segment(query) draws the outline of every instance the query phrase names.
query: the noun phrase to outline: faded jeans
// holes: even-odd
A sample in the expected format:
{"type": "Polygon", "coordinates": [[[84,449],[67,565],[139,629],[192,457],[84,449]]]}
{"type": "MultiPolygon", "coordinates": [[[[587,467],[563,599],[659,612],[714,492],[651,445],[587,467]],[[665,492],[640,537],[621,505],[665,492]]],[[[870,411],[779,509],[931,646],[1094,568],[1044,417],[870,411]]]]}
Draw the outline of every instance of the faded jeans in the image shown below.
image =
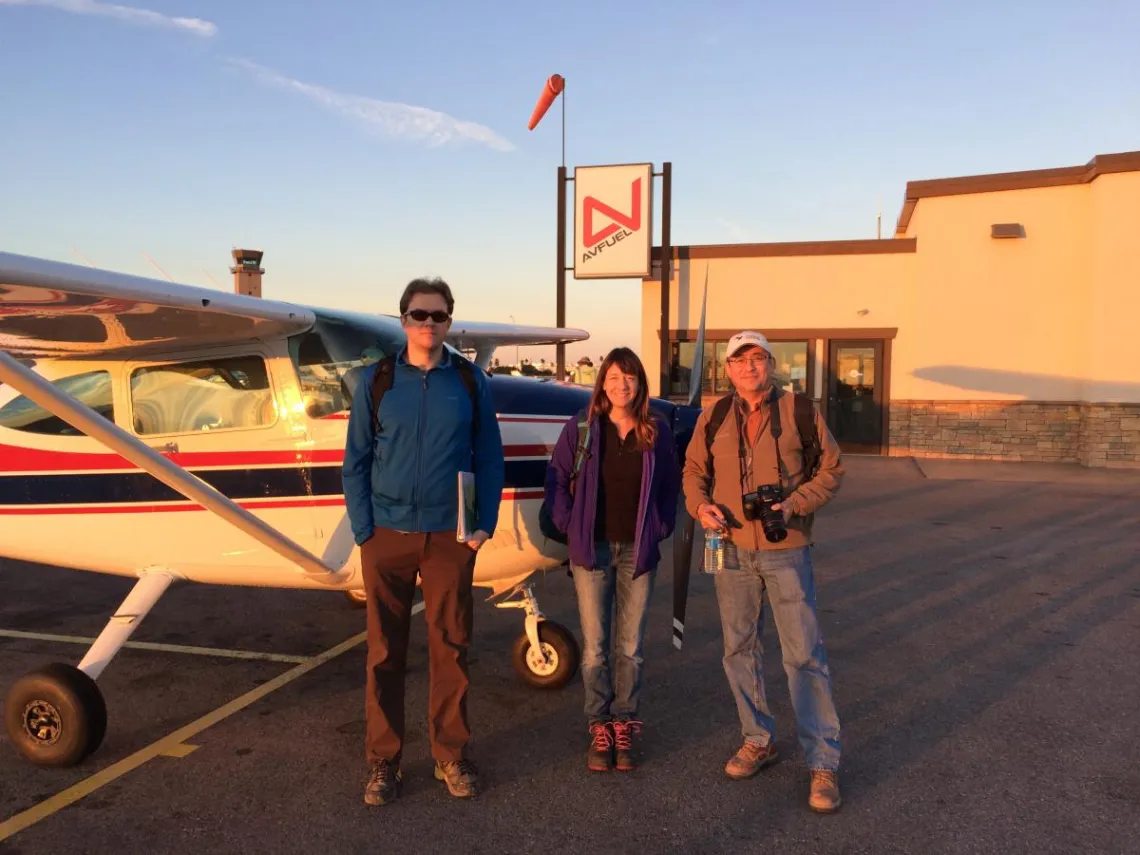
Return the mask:
{"type": "Polygon", "coordinates": [[[775,731],[775,722],[767,702],[762,667],[763,601],[766,590],[776,625],[800,743],[810,770],[838,770],[840,755],[840,726],[834,700],[824,641],[818,620],[810,546],[776,550],[739,550],[739,569],[726,569],[714,577],[724,637],[723,666],[736,702],[744,739],[761,744],[769,744],[775,731]]]}
{"type": "Polygon", "coordinates": [[[640,699],[643,665],[643,639],[656,572],[650,571],[633,580],[634,544],[598,542],[596,546],[595,570],[572,565],[584,643],[581,664],[585,694],[584,712],[590,722],[636,718],[640,699]],[[611,620],[614,626],[615,650],[611,669],[611,620]]]}

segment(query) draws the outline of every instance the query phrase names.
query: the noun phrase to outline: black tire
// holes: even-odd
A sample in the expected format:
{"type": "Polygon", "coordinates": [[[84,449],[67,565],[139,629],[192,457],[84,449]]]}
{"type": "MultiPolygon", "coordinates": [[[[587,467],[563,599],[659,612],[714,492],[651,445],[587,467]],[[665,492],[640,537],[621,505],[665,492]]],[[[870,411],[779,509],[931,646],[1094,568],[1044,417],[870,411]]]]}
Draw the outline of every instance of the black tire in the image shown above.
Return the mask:
{"type": "Polygon", "coordinates": [[[103,697],[94,680],[74,666],[61,663],[53,663],[22,676],[13,684],[5,700],[5,723],[7,734],[20,753],[36,766],[67,767],[79,764],[100,746],[106,733],[107,711],[103,697]]]}
{"type": "Polygon", "coordinates": [[[548,669],[537,669],[527,659],[532,647],[525,631],[517,638],[513,646],[511,658],[513,667],[523,682],[534,688],[545,689],[559,689],[565,686],[574,678],[580,663],[580,648],[574,635],[564,626],[552,621],[541,621],[538,626],[539,640],[554,659],[548,669]]]}
{"type": "Polygon", "coordinates": [[[343,592],[344,596],[353,607],[359,609],[365,609],[367,604],[365,589],[350,589],[343,592]]]}

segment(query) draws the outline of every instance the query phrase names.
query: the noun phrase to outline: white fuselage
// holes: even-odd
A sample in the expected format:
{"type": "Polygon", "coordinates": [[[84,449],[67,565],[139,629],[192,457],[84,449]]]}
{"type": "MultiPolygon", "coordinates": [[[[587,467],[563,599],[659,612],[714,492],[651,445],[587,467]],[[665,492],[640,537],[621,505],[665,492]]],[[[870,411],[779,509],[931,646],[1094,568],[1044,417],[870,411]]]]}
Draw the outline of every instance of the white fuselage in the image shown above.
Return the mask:
{"type": "MultiPolygon", "coordinates": [[[[75,377],[66,390],[181,466],[214,486],[333,568],[351,571],[336,588],[361,588],[359,561],[339,481],[349,405],[340,382],[342,364],[313,362],[299,369],[295,343],[282,338],[126,360],[51,360],[38,363],[34,370],[53,382],[75,377]]],[[[26,401],[13,389],[0,385],[0,556],[127,577],[154,570],[201,583],[306,588],[330,587],[227,522],[173,492],[144,471],[26,401]]],[[[536,571],[563,564],[567,549],[542,537],[537,523],[543,488],[540,474],[567,416],[498,413],[508,472],[527,472],[525,479],[509,478],[501,501],[498,531],[479,553],[474,584],[502,591],[536,571]]]]}

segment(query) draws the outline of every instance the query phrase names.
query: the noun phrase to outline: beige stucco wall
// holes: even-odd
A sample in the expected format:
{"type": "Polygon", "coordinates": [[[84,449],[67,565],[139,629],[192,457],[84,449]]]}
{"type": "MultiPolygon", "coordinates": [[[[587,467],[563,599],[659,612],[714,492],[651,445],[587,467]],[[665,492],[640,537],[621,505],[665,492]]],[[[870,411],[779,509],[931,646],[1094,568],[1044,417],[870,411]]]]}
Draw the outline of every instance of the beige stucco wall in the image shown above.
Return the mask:
{"type": "MultiPolygon", "coordinates": [[[[905,234],[917,238],[917,253],[902,254],[727,258],[679,262],[672,285],[671,327],[694,330],[699,323],[701,291],[707,266],[709,277],[707,328],[898,328],[892,351],[891,400],[972,401],[1140,402],[1140,185],[1140,173],[1106,174],[1087,184],[920,199],[905,234]],[[1023,223],[1026,239],[991,239],[990,225],[1007,222],[1023,223]]],[[[642,352],[650,377],[658,377],[660,284],[643,282],[642,352]]]]}
{"type": "MultiPolygon", "coordinates": [[[[900,333],[908,316],[914,253],[864,255],[697,259],[678,263],[671,287],[670,326],[675,329],[695,329],[699,326],[706,269],[708,273],[707,329],[737,329],[868,328],[899,327],[900,333]]],[[[650,377],[659,377],[660,282],[647,282],[643,284],[642,357],[650,377]]]]}
{"type": "Polygon", "coordinates": [[[917,237],[915,310],[906,331],[909,345],[905,357],[900,352],[892,381],[892,398],[931,400],[1006,400],[1081,401],[1088,349],[1087,320],[1091,282],[1088,249],[1090,185],[1070,186],[920,199],[906,234],[917,237]],[[1025,239],[992,239],[991,223],[1023,223],[1025,239]]]}
{"type": "Polygon", "coordinates": [[[1101,176],[1090,184],[1089,277],[1092,287],[1085,315],[1088,341],[1085,371],[1084,400],[1099,402],[1140,402],[1140,173],[1132,172],[1101,176]]]}

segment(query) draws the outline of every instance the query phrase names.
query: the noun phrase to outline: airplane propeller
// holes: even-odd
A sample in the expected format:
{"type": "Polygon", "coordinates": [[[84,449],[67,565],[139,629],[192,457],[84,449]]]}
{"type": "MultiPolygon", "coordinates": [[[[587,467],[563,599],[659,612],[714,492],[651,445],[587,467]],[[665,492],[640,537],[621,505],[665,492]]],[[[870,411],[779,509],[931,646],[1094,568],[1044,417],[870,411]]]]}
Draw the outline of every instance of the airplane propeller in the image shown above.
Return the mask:
{"type": "MultiPolygon", "coordinates": [[[[673,646],[680,650],[683,644],[684,626],[695,536],[696,520],[690,516],[682,501],[679,509],[673,543],[673,646]]],[[[703,373],[708,273],[706,266],[701,315],[689,383],[687,406],[687,412],[694,421],[701,406],[701,394],[703,382],[703,373]]]]}

